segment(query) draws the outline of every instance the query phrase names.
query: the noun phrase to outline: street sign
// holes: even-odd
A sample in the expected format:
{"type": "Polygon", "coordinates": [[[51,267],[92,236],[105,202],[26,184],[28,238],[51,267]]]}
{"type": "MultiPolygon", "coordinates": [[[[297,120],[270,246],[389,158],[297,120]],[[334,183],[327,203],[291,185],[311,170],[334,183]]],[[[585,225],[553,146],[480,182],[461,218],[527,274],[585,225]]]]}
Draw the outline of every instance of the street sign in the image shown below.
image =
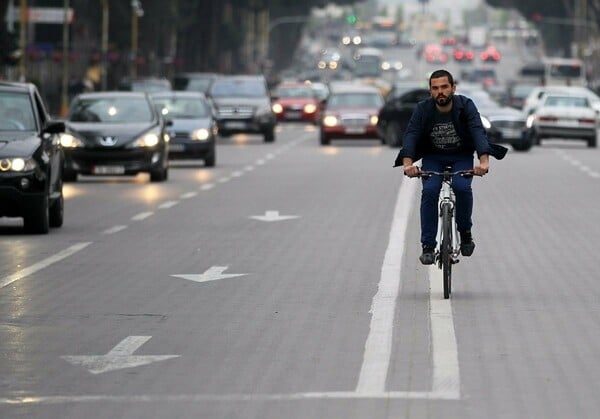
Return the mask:
{"type": "MultiPolygon", "coordinates": [[[[27,10],[27,21],[31,23],[48,23],[63,24],[65,12],[64,8],[54,7],[29,7],[27,10]]],[[[12,18],[9,14],[10,8],[7,12],[7,21],[20,21],[20,8],[14,8],[13,11],[12,18]]],[[[67,12],[67,19],[68,23],[72,23],[74,19],[74,12],[72,8],[69,8],[67,12]]]]}

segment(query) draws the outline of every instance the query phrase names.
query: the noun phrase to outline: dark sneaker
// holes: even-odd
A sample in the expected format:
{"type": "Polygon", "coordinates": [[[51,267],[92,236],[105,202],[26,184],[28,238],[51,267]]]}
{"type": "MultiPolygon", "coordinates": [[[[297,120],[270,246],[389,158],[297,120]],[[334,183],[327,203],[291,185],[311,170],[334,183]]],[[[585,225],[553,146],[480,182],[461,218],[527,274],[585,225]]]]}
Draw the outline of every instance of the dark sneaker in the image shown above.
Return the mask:
{"type": "Polygon", "coordinates": [[[472,255],[475,247],[475,243],[473,241],[471,231],[467,231],[463,232],[460,232],[461,243],[460,246],[461,254],[466,257],[468,257],[472,255]]]}
{"type": "Polygon", "coordinates": [[[422,254],[419,258],[422,264],[426,265],[430,265],[434,263],[435,261],[435,252],[434,254],[435,249],[433,247],[429,247],[423,246],[422,254]]]}

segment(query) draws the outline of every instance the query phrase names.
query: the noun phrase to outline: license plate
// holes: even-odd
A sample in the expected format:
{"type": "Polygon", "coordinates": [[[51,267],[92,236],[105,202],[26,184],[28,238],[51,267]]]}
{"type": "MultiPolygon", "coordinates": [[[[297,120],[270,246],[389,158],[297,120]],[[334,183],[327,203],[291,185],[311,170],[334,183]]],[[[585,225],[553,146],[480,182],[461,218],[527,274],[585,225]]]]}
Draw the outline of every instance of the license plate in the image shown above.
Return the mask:
{"type": "Polygon", "coordinates": [[[502,136],[505,138],[521,138],[522,134],[520,130],[510,129],[503,129],[505,130],[501,130],[502,136]]]}
{"type": "Polygon", "coordinates": [[[93,173],[99,175],[120,175],[125,173],[125,168],[122,166],[95,166],[93,169],[93,173]]]}
{"type": "Polygon", "coordinates": [[[183,144],[169,144],[169,148],[168,146],[169,151],[174,152],[181,152],[185,151],[185,145],[183,144]]]}
{"type": "Polygon", "coordinates": [[[365,128],[361,127],[355,127],[351,128],[346,128],[346,133],[349,134],[361,134],[365,133],[365,128]]]}
{"type": "Polygon", "coordinates": [[[300,111],[289,111],[285,114],[287,118],[292,119],[300,119],[302,115],[302,112],[300,111]]]}
{"type": "Polygon", "coordinates": [[[246,122],[240,121],[229,121],[224,123],[224,127],[228,129],[245,129],[247,126],[246,122]]]}
{"type": "Polygon", "coordinates": [[[566,126],[576,126],[578,125],[578,121],[577,120],[567,119],[563,119],[558,121],[558,124],[566,126]]]}

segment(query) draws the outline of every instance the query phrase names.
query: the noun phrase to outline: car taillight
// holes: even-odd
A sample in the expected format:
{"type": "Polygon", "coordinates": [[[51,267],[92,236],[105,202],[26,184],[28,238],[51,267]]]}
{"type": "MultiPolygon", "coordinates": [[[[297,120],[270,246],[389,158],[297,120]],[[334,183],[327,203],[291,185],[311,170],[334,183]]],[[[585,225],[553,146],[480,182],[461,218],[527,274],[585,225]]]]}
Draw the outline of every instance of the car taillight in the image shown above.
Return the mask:
{"type": "Polygon", "coordinates": [[[579,122],[582,123],[595,124],[596,122],[596,120],[591,118],[583,118],[579,119],[579,122]]]}
{"type": "Polygon", "coordinates": [[[539,117],[540,122],[541,121],[548,122],[554,122],[558,120],[558,118],[557,117],[549,116],[543,116],[539,117]]]}

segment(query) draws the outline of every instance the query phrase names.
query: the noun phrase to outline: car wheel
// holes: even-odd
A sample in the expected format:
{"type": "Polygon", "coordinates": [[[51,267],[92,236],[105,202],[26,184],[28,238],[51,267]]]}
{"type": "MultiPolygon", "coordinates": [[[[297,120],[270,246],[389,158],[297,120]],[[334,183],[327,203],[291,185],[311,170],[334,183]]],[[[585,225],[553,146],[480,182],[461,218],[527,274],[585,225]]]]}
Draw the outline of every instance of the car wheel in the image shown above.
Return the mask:
{"type": "Polygon", "coordinates": [[[330,138],[326,136],[323,132],[321,132],[320,137],[320,144],[323,145],[329,145],[331,140],[330,138]]]}
{"type": "Polygon", "coordinates": [[[76,171],[69,169],[64,169],[63,173],[62,178],[64,182],[75,182],[77,181],[77,177],[78,175],[76,171]]]}
{"type": "Polygon", "coordinates": [[[529,151],[532,146],[532,140],[529,136],[529,138],[525,138],[524,140],[512,143],[512,146],[515,151],[529,151]]]}
{"type": "Polygon", "coordinates": [[[592,136],[594,137],[590,137],[587,142],[589,148],[596,148],[597,146],[597,136],[592,136]]]}
{"type": "Polygon", "coordinates": [[[161,168],[150,172],[150,181],[153,182],[160,182],[164,181],[168,179],[168,168],[161,168]]]}
{"type": "Polygon", "coordinates": [[[393,121],[388,124],[386,131],[386,141],[390,147],[402,147],[402,140],[401,135],[402,133],[398,122],[393,121]]]}
{"type": "Polygon", "coordinates": [[[216,158],[216,153],[214,149],[204,160],[205,166],[208,167],[213,167],[215,166],[216,158]]]}
{"type": "Polygon", "coordinates": [[[50,223],[49,216],[48,197],[47,195],[42,199],[42,203],[36,207],[30,208],[28,213],[24,217],[24,227],[26,232],[34,234],[47,234],[49,231],[50,223]]]}
{"type": "Polygon", "coordinates": [[[49,212],[49,223],[50,227],[60,227],[63,225],[64,217],[64,197],[62,191],[62,181],[59,185],[60,197],[54,200],[54,202],[50,205],[49,212]]]}
{"type": "Polygon", "coordinates": [[[264,142],[269,143],[274,142],[275,140],[275,132],[274,127],[272,127],[265,131],[263,135],[264,137],[264,142]]]}

